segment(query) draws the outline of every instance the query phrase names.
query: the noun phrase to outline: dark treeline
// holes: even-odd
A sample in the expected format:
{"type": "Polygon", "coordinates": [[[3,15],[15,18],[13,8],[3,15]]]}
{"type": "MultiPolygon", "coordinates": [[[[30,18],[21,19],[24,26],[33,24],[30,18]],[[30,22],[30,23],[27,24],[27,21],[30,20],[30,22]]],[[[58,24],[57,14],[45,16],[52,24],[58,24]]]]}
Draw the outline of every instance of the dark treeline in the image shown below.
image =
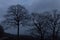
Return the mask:
{"type": "MultiPolygon", "coordinates": [[[[42,12],[42,13],[35,13],[35,12],[30,14],[30,15],[28,11],[26,8],[18,4],[18,5],[13,5],[8,8],[8,10],[7,10],[7,14],[3,16],[5,17],[5,20],[1,22],[1,24],[2,26],[0,26],[1,27],[0,29],[0,38],[2,37],[3,38],[6,37],[6,36],[9,37],[11,39],[5,38],[4,40],[60,40],[60,14],[58,10],[52,10],[51,12],[48,12],[48,11],[47,12],[42,12]],[[24,36],[22,38],[19,33],[20,31],[19,31],[19,28],[21,25],[23,28],[24,26],[33,27],[31,29],[26,32],[31,31],[31,36],[24,36]],[[5,27],[6,26],[5,30],[11,27],[17,28],[17,35],[13,35],[13,36],[11,34],[4,33],[4,30],[3,30],[2,26],[5,27]],[[10,35],[10,36],[7,36],[7,35],[10,35]],[[12,36],[12,37],[11,36],[12,36]]],[[[3,40],[3,39],[2,40],[3,40]]]]}

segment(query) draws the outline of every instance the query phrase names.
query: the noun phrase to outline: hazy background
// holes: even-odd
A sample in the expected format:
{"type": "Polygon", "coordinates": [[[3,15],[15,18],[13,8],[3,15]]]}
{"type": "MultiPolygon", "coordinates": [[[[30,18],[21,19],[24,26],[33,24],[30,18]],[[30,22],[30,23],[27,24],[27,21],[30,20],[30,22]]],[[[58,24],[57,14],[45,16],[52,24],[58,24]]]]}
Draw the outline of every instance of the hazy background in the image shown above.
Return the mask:
{"type": "MultiPolygon", "coordinates": [[[[35,12],[48,11],[55,9],[59,9],[60,11],[60,0],[0,0],[0,21],[4,20],[3,15],[7,13],[7,8],[11,6],[12,5],[20,4],[21,5],[25,6],[27,10],[31,13],[31,12],[35,12]]],[[[20,33],[23,34],[29,34],[31,32],[26,33],[28,32],[25,31],[29,29],[24,27],[22,28],[20,28],[20,33]]],[[[7,30],[4,32],[13,33],[11,34],[16,34],[16,29],[14,28],[15,29],[11,28],[7,30]]]]}

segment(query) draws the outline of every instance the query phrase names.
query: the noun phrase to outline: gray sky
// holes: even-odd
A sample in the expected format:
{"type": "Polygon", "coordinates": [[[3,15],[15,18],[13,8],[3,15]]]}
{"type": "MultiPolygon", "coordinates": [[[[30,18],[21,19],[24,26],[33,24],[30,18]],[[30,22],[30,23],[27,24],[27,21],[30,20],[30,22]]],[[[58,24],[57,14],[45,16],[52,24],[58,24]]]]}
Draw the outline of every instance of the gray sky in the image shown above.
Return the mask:
{"type": "MultiPolygon", "coordinates": [[[[6,14],[7,8],[12,5],[19,4],[20,4],[26,7],[28,11],[29,10],[31,12],[37,12],[49,10],[56,9],[60,9],[60,0],[0,0],[0,20],[1,22],[4,18],[3,17],[4,14],[6,14]]],[[[16,30],[14,29],[10,29],[5,32],[10,32],[11,33],[16,34],[16,30]],[[15,32],[14,33],[14,31],[15,31],[15,32]]],[[[25,30],[27,30],[26,28],[21,28],[21,29],[20,33],[23,34],[24,34],[24,31],[26,34],[25,30]],[[26,29],[24,30],[22,29],[26,29]]]]}

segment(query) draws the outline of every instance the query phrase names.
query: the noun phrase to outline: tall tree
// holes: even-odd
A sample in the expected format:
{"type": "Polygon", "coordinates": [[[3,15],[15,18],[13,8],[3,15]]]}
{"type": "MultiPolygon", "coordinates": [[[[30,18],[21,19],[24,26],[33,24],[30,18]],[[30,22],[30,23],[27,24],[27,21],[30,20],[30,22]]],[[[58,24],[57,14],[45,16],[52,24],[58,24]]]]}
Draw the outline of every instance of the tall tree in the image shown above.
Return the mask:
{"type": "Polygon", "coordinates": [[[59,25],[60,27],[60,20],[59,22],[60,18],[60,14],[56,11],[58,10],[53,10],[53,14],[51,14],[50,18],[49,16],[47,21],[49,22],[47,24],[51,27],[49,27],[52,31],[52,40],[57,40],[58,33],[60,28],[59,25]]]}
{"type": "Polygon", "coordinates": [[[6,25],[13,27],[11,26],[16,27],[17,27],[17,36],[18,40],[19,40],[19,29],[20,25],[24,22],[27,17],[27,12],[26,8],[25,8],[22,6],[18,4],[17,5],[13,5],[9,7],[7,12],[9,13],[3,17],[7,18],[3,21],[4,24],[8,24],[6,25]]]}
{"type": "Polygon", "coordinates": [[[37,36],[38,36],[40,40],[44,40],[44,38],[46,31],[47,27],[46,29],[47,20],[46,16],[42,14],[36,13],[32,13],[32,19],[34,27],[33,30],[37,30],[34,32],[37,32],[37,35],[36,33],[32,33],[37,36]]]}

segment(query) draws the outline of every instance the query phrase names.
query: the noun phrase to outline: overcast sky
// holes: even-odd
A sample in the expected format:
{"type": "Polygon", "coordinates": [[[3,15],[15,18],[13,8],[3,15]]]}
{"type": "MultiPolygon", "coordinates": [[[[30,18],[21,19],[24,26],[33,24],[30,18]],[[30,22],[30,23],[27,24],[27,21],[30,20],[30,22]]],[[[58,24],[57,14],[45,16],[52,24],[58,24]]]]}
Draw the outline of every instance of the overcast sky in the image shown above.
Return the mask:
{"type": "MultiPolygon", "coordinates": [[[[12,5],[15,5],[15,4],[20,4],[24,6],[27,8],[27,10],[29,10],[30,12],[40,12],[40,11],[53,10],[53,9],[60,9],[60,0],[0,0],[0,21],[3,20],[3,15],[6,14],[7,8],[12,5]]],[[[14,30],[12,29],[12,30],[9,29],[9,30],[7,30],[6,32],[9,32],[14,34],[16,34],[16,30],[14,30]],[[12,30],[13,30],[13,31],[12,30]],[[15,32],[14,31],[15,31],[15,32]]],[[[22,30],[27,28],[21,28],[21,31],[23,31],[21,32],[22,33],[24,34],[25,30],[22,30]]]]}

